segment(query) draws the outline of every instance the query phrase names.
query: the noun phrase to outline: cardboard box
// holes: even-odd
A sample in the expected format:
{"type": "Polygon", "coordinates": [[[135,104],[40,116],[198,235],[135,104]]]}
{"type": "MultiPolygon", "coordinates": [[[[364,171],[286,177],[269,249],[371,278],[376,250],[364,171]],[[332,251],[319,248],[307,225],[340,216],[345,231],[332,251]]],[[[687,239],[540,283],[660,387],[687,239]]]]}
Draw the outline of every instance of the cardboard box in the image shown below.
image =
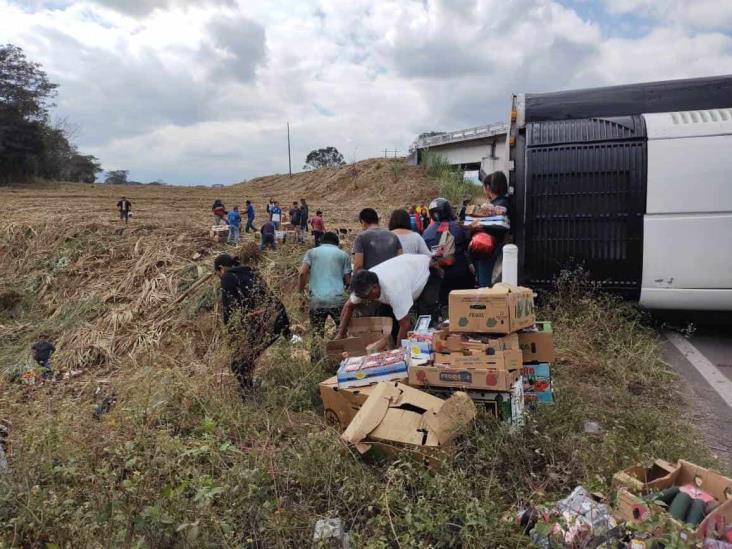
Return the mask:
{"type": "Polygon", "coordinates": [[[518,337],[520,348],[523,353],[523,362],[554,362],[555,358],[555,351],[553,341],[553,334],[551,322],[545,321],[537,321],[533,327],[524,329],[518,332],[518,337]]]}
{"type": "Polygon", "coordinates": [[[476,415],[476,409],[474,403],[465,393],[459,392],[444,400],[408,386],[395,382],[383,382],[376,385],[340,438],[346,442],[354,445],[361,454],[368,451],[372,444],[399,445],[415,446],[421,449],[435,449],[446,445],[465,430],[476,415]]]}
{"type": "Polygon", "coordinates": [[[492,351],[492,355],[485,352],[466,350],[460,352],[442,353],[435,353],[434,358],[435,364],[457,369],[466,368],[495,369],[509,371],[522,369],[521,354],[519,350],[503,351],[492,351]]]}
{"type": "Polygon", "coordinates": [[[451,387],[459,389],[473,389],[499,391],[510,391],[520,376],[519,370],[508,371],[493,369],[483,369],[479,368],[473,369],[466,368],[462,369],[456,369],[431,365],[416,366],[409,367],[409,385],[417,387],[421,386],[428,387],[451,387]]]}
{"type": "Polygon", "coordinates": [[[472,290],[453,290],[449,296],[449,308],[450,332],[466,332],[508,334],[535,324],[533,293],[532,289],[503,284],[497,284],[490,288],[484,288],[472,290]]]}
{"type": "Polygon", "coordinates": [[[529,410],[536,410],[537,406],[553,404],[554,402],[554,393],[550,385],[549,388],[541,391],[524,390],[524,403],[529,410]]]}
{"type": "Polygon", "coordinates": [[[228,239],[229,229],[228,225],[212,225],[210,231],[210,237],[217,242],[223,242],[228,239]]]}
{"type": "Polygon", "coordinates": [[[438,352],[458,352],[464,350],[486,351],[489,355],[493,351],[520,350],[518,334],[510,334],[503,336],[490,336],[483,334],[476,334],[452,333],[443,330],[435,333],[433,337],[433,343],[434,349],[438,352]]]}
{"type": "Polygon", "coordinates": [[[358,357],[350,357],[343,360],[337,372],[338,385],[342,388],[364,386],[379,381],[404,380],[408,377],[407,364],[404,350],[400,348],[392,351],[386,351],[358,357]]]}
{"type": "Polygon", "coordinates": [[[363,356],[372,352],[391,347],[391,332],[393,320],[389,317],[360,317],[351,319],[347,337],[343,339],[336,339],[326,343],[326,354],[331,358],[343,358],[343,352],[351,356],[363,356]],[[367,350],[368,346],[375,343],[377,348],[372,347],[367,350]]]}
{"type": "MultiPolygon", "coordinates": [[[[640,484],[634,483],[632,488],[646,495],[656,493],[672,486],[681,486],[691,484],[713,496],[721,504],[717,508],[710,512],[691,534],[683,529],[683,525],[669,515],[668,521],[679,533],[679,538],[686,543],[703,539],[707,529],[716,521],[716,515],[729,509],[728,505],[721,505],[727,502],[732,501],[732,480],[714,471],[680,459],[671,472],[666,473],[667,467],[663,464],[654,472],[654,468],[646,469],[641,466],[627,469],[615,475],[613,481],[622,485],[616,492],[614,511],[618,517],[629,522],[638,522],[648,519],[654,511],[643,499],[629,490],[623,483],[627,482],[626,476],[640,481],[640,484]],[[647,482],[642,481],[643,469],[652,478],[647,482]]],[[[654,465],[660,465],[657,461],[654,465]]]]}
{"type": "Polygon", "coordinates": [[[644,495],[654,490],[654,486],[660,481],[667,482],[671,475],[679,466],[663,460],[657,459],[648,467],[641,465],[634,465],[614,474],[612,482],[612,490],[616,491],[621,488],[626,488],[635,493],[644,495]]]}
{"type": "Polygon", "coordinates": [[[521,372],[524,377],[532,378],[536,378],[551,379],[551,365],[548,363],[524,363],[521,368],[521,372]]]}
{"type": "Polygon", "coordinates": [[[361,387],[341,388],[338,386],[337,377],[333,376],[319,384],[320,397],[323,403],[325,417],[328,422],[339,426],[341,431],[345,430],[355,416],[358,411],[371,393],[376,385],[373,384],[361,387]]]}

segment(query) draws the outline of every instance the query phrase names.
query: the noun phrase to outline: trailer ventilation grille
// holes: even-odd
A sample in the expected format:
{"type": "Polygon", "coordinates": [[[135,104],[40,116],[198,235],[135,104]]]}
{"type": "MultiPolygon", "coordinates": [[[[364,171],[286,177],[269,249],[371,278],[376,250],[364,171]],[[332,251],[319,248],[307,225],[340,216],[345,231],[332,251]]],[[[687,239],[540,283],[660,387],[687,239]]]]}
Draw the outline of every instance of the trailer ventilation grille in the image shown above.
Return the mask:
{"type": "Polygon", "coordinates": [[[592,279],[610,288],[639,292],[642,272],[643,220],[646,198],[646,157],[645,126],[641,116],[613,119],[589,119],[528,124],[527,132],[525,238],[524,271],[529,283],[538,286],[548,285],[565,267],[582,266],[592,279]]]}

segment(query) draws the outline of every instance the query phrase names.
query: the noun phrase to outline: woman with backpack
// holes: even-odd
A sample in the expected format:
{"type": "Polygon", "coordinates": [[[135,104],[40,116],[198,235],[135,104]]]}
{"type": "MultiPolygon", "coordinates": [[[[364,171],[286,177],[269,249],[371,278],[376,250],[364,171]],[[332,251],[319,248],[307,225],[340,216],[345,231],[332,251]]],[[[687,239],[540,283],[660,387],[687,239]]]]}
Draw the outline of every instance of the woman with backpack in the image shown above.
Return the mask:
{"type": "Polygon", "coordinates": [[[446,308],[450,291],[460,289],[471,289],[475,287],[475,278],[473,268],[468,253],[469,234],[457,219],[449,201],[443,198],[438,198],[430,202],[429,211],[432,222],[425,230],[422,236],[437,261],[438,266],[445,270],[440,290],[440,305],[446,308]]]}
{"type": "Polygon", "coordinates": [[[253,388],[253,373],[257,358],[280,336],[290,339],[289,319],[284,305],[273,293],[258,273],[256,265],[260,256],[258,247],[252,242],[244,247],[239,257],[233,257],[227,254],[219,255],[214,262],[214,269],[220,280],[222,294],[223,316],[233,351],[231,369],[239,383],[241,391],[245,394],[253,388]]]}

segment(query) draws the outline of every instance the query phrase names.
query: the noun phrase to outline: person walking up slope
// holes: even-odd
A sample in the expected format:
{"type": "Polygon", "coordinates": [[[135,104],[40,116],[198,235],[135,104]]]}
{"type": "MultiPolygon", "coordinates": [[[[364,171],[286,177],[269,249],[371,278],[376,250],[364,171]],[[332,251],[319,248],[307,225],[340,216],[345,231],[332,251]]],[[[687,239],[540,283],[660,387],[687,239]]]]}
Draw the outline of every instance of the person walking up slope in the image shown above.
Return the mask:
{"type": "Polygon", "coordinates": [[[232,211],[228,215],[228,222],[229,228],[228,243],[234,245],[238,245],[240,238],[240,233],[241,217],[238,206],[235,206],[232,211]]]}
{"type": "Polygon", "coordinates": [[[325,232],[325,227],[324,222],[323,215],[321,210],[317,210],[315,215],[310,222],[314,239],[314,246],[317,247],[320,245],[322,237],[325,232]]]}
{"type": "Polygon", "coordinates": [[[247,221],[245,229],[245,232],[248,233],[250,232],[250,228],[254,233],[257,230],[253,223],[255,218],[255,210],[250,200],[246,200],[246,209],[247,221]]]}

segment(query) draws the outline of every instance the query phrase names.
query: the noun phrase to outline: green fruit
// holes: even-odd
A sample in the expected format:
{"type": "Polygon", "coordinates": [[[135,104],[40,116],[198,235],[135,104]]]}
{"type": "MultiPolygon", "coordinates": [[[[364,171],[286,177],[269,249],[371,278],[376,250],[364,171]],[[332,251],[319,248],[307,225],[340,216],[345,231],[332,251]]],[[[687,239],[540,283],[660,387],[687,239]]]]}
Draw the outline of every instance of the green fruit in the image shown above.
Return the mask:
{"type": "Polygon", "coordinates": [[[464,327],[468,325],[468,319],[465,317],[461,317],[458,322],[458,323],[460,327],[464,327]]]}
{"type": "Polygon", "coordinates": [[[488,327],[492,327],[496,325],[497,324],[497,320],[495,318],[491,317],[490,317],[486,320],[486,324],[488,327]]]}

